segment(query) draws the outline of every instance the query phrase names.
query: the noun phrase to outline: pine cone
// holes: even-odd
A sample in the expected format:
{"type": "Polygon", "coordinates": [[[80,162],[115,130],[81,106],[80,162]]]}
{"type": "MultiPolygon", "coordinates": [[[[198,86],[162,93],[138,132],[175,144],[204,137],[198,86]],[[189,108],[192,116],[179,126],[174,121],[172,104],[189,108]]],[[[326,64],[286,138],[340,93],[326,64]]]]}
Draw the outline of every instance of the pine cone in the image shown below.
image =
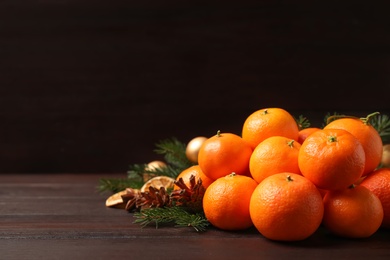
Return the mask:
{"type": "Polygon", "coordinates": [[[195,213],[203,211],[203,205],[202,203],[205,190],[204,186],[202,184],[202,180],[200,179],[196,182],[194,174],[190,178],[189,187],[185,184],[182,178],[174,182],[180,188],[173,191],[169,195],[165,187],[161,187],[158,189],[152,186],[148,187],[149,191],[141,192],[136,193],[129,189],[128,193],[122,196],[124,201],[126,202],[126,207],[124,208],[128,211],[138,210],[140,209],[158,207],[171,207],[172,205],[184,207],[190,212],[194,212],[195,213]]]}
{"type": "Polygon", "coordinates": [[[165,188],[166,187],[160,187],[160,189],[155,188],[152,186],[150,186],[148,191],[138,193],[137,195],[128,200],[125,209],[129,211],[131,211],[135,209],[140,209],[157,207],[161,207],[170,206],[171,199],[165,188]]]}
{"type": "Polygon", "coordinates": [[[121,196],[123,201],[125,204],[125,210],[130,211],[134,209],[136,204],[136,201],[140,195],[140,192],[141,191],[130,188],[126,188],[126,193],[121,196]]]}
{"type": "Polygon", "coordinates": [[[158,207],[170,206],[170,197],[165,188],[166,187],[160,187],[160,189],[157,189],[152,186],[150,186],[148,192],[141,192],[141,196],[137,199],[136,204],[137,208],[158,207]]]}
{"type": "Polygon", "coordinates": [[[203,205],[202,203],[205,190],[204,186],[202,184],[202,180],[200,179],[196,182],[194,174],[190,176],[190,188],[185,184],[182,178],[179,178],[179,180],[175,181],[175,185],[181,188],[173,191],[172,190],[171,197],[172,203],[175,203],[176,206],[180,206],[185,207],[190,211],[195,212],[201,212],[203,209],[203,205]]]}

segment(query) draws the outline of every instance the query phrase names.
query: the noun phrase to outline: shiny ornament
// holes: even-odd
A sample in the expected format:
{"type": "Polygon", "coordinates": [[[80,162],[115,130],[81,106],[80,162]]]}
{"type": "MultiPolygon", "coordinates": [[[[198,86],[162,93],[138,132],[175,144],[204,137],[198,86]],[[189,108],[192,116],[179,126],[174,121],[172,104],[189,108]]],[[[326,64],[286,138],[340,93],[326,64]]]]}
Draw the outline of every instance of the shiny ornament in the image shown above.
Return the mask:
{"type": "Polygon", "coordinates": [[[385,144],[383,147],[383,152],[381,162],[383,167],[390,167],[390,144],[385,144]]]}
{"type": "Polygon", "coordinates": [[[187,145],[186,148],[186,156],[190,161],[194,163],[198,163],[198,153],[201,146],[206,139],[207,141],[207,137],[206,137],[201,136],[193,138],[187,145]]]}
{"type": "MultiPolygon", "coordinates": [[[[149,162],[145,168],[145,170],[152,171],[153,171],[160,168],[168,166],[167,165],[165,162],[157,160],[156,160],[154,161],[149,162]]],[[[158,176],[155,174],[149,173],[145,173],[144,172],[143,177],[144,182],[146,182],[152,178],[158,176]]]]}
{"type": "Polygon", "coordinates": [[[149,170],[153,170],[167,166],[165,162],[157,160],[151,162],[150,161],[147,165],[146,169],[149,170]]]}

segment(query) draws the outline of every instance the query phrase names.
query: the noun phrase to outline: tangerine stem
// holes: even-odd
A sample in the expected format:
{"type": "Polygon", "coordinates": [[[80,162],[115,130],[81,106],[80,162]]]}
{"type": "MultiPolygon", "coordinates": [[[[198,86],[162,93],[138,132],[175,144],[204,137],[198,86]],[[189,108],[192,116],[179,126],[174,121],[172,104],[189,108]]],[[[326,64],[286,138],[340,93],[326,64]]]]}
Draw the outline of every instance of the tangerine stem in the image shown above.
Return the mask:
{"type": "Polygon", "coordinates": [[[381,113],[379,112],[375,112],[368,115],[364,118],[365,117],[358,118],[360,117],[345,115],[333,115],[328,117],[327,120],[327,124],[328,124],[332,121],[336,119],[343,118],[351,118],[360,119],[363,123],[367,125],[370,124],[369,122],[372,117],[377,115],[381,113]]]}
{"type": "Polygon", "coordinates": [[[375,112],[373,113],[372,113],[368,115],[366,115],[368,116],[364,118],[360,118],[365,125],[370,125],[370,120],[372,117],[380,114],[380,112],[375,112]]]}
{"type": "Polygon", "coordinates": [[[234,172],[233,172],[229,174],[228,177],[233,177],[237,174],[234,172]]]}
{"type": "Polygon", "coordinates": [[[332,135],[328,137],[328,141],[332,143],[335,142],[337,142],[337,137],[332,135]]]}
{"type": "Polygon", "coordinates": [[[292,182],[293,180],[291,176],[292,175],[287,175],[286,179],[288,183],[289,182],[292,182]]]}

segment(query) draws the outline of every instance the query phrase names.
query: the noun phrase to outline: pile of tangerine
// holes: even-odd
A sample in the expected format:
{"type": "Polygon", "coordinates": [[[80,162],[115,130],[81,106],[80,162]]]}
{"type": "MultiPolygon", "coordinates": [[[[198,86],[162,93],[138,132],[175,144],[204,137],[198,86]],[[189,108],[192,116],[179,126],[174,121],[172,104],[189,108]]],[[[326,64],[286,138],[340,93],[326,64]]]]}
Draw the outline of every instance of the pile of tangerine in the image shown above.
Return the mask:
{"type": "Polygon", "coordinates": [[[279,241],[296,241],[308,238],[322,225],[332,233],[339,236],[351,238],[363,238],[370,237],[380,228],[390,228],[390,168],[380,167],[383,150],[382,140],[377,130],[364,119],[345,117],[338,118],[321,128],[308,128],[301,130],[293,116],[287,111],[281,108],[266,108],[255,111],[247,117],[243,125],[241,135],[219,132],[208,138],[204,138],[197,151],[196,164],[183,171],[177,178],[188,182],[191,175],[201,179],[206,189],[203,200],[203,207],[206,218],[215,227],[224,230],[243,230],[253,226],[266,238],[279,241]]]}

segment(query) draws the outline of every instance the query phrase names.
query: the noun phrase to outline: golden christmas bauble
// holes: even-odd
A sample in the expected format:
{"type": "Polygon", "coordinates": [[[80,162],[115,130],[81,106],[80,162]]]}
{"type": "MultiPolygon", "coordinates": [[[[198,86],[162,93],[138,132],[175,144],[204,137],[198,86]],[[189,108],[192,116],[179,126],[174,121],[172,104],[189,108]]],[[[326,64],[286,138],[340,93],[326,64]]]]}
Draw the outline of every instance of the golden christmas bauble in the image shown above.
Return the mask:
{"type": "MultiPolygon", "coordinates": [[[[152,171],[159,168],[167,166],[167,164],[165,162],[157,160],[156,160],[148,163],[145,169],[151,171],[152,171]]],[[[149,173],[144,173],[143,176],[144,183],[145,182],[154,177],[156,177],[156,174],[149,173]]]]}
{"type": "Polygon", "coordinates": [[[206,139],[207,141],[207,137],[201,136],[193,138],[187,145],[186,148],[186,155],[189,160],[194,163],[198,163],[198,153],[201,146],[206,139]]]}
{"type": "Polygon", "coordinates": [[[151,170],[157,169],[163,167],[167,166],[166,165],[166,163],[162,161],[156,160],[154,161],[152,161],[148,163],[146,169],[151,170]]]}
{"type": "Polygon", "coordinates": [[[381,162],[383,167],[390,167],[390,144],[385,144],[383,147],[383,151],[382,158],[381,162]]]}

